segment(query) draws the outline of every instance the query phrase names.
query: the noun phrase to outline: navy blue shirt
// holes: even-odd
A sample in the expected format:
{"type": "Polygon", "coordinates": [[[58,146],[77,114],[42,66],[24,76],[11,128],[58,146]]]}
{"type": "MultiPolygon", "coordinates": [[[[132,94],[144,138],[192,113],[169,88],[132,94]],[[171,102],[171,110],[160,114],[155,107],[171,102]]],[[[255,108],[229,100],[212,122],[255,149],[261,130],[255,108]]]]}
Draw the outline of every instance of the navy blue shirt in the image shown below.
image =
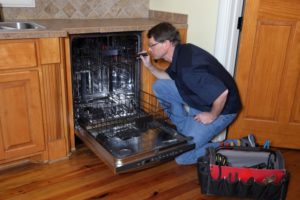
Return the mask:
{"type": "Polygon", "coordinates": [[[170,77],[174,80],[180,94],[183,99],[188,105],[201,111],[210,111],[213,103],[227,88],[229,91],[226,102],[221,114],[227,114],[238,113],[241,108],[241,103],[239,94],[234,80],[227,70],[208,52],[192,44],[180,44],[175,47],[172,62],[166,70],[170,77]]]}

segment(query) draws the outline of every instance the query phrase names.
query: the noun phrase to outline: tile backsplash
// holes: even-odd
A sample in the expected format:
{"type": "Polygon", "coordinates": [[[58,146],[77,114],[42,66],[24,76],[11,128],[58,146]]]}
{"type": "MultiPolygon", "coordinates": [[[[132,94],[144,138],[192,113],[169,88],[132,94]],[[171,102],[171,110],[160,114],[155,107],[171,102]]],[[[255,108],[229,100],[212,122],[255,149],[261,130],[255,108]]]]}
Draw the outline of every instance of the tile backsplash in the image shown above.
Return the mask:
{"type": "Polygon", "coordinates": [[[7,7],[3,8],[3,15],[5,20],[16,19],[89,19],[122,18],[147,18],[149,15],[149,0],[36,0],[36,8],[9,8],[7,7]]]}

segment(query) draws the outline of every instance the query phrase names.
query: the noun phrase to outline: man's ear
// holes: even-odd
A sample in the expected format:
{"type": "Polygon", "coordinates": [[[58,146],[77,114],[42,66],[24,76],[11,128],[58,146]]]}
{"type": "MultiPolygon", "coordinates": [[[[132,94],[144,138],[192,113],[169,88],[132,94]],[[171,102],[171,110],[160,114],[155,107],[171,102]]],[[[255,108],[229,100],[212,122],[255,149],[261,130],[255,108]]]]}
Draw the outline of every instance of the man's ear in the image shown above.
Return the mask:
{"type": "Polygon", "coordinates": [[[172,42],[171,44],[170,40],[166,40],[163,42],[163,46],[164,44],[166,48],[168,48],[172,46],[172,42]]]}

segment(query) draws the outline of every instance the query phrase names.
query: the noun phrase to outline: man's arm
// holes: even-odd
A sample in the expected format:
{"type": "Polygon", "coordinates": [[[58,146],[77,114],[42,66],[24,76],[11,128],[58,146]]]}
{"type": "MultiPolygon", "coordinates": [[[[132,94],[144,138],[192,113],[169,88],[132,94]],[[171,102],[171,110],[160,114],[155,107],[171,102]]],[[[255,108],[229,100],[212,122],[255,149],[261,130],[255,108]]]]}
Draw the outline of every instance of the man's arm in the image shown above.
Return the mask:
{"type": "Polygon", "coordinates": [[[152,65],[150,61],[150,56],[140,56],[141,60],[142,60],[145,67],[158,79],[171,79],[169,75],[163,70],[161,70],[152,65]]]}
{"type": "Polygon", "coordinates": [[[228,90],[227,88],[213,103],[212,108],[210,112],[202,112],[198,114],[194,117],[195,120],[204,124],[208,124],[211,123],[219,116],[223,109],[227,99],[228,94],[228,90]]]}

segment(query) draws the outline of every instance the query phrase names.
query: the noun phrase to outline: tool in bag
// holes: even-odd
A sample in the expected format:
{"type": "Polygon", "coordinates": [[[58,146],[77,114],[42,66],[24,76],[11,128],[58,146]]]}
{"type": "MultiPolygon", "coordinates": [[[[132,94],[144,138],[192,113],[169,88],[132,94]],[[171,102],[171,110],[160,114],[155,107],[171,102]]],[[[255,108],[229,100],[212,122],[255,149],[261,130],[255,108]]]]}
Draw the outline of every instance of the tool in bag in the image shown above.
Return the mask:
{"type": "Polygon", "coordinates": [[[216,149],[211,147],[206,149],[206,155],[199,158],[198,161],[198,175],[202,194],[212,195],[233,196],[242,198],[244,197],[257,199],[284,200],[286,195],[289,177],[284,164],[284,160],[280,151],[255,147],[221,147],[216,149]]]}

